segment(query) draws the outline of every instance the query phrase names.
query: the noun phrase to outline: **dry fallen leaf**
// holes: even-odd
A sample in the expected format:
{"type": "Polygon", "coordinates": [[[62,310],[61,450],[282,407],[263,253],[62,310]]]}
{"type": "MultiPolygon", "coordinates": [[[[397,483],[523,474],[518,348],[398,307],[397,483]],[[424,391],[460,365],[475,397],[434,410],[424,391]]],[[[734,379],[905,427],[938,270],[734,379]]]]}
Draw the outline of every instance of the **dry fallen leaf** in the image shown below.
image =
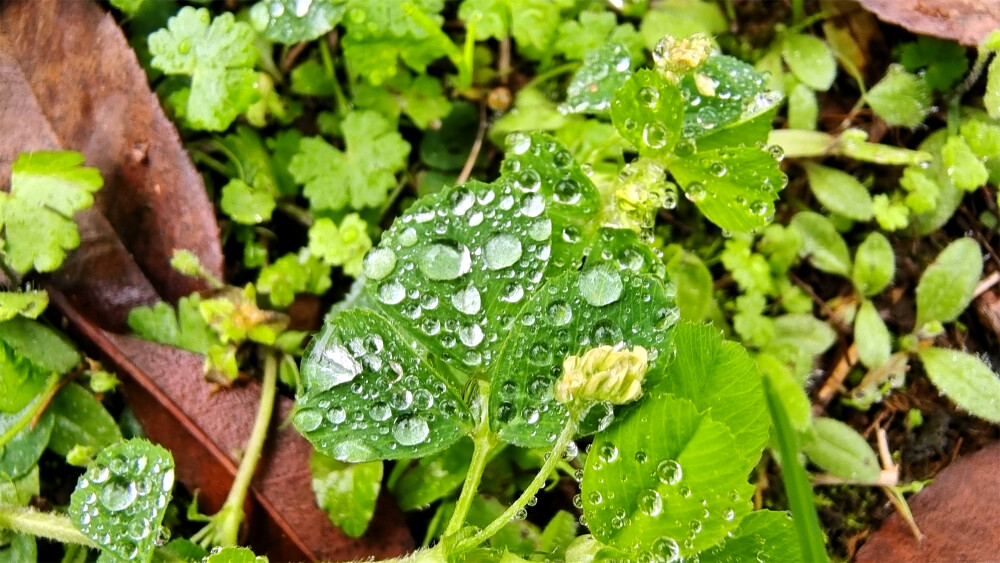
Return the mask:
{"type": "Polygon", "coordinates": [[[866,9],[876,14],[881,20],[901,26],[912,32],[953,40],[968,46],[976,46],[992,31],[1000,27],[1000,2],[993,0],[858,0],[866,9]]]}
{"type": "Polygon", "coordinates": [[[926,489],[910,498],[909,503],[916,523],[925,536],[922,541],[916,540],[904,520],[898,513],[889,518],[867,541],[854,558],[857,563],[880,563],[890,561],[900,563],[936,561],[996,561],[1000,552],[1000,481],[997,474],[1000,463],[1000,442],[995,442],[976,453],[960,458],[945,469],[926,489]]]}

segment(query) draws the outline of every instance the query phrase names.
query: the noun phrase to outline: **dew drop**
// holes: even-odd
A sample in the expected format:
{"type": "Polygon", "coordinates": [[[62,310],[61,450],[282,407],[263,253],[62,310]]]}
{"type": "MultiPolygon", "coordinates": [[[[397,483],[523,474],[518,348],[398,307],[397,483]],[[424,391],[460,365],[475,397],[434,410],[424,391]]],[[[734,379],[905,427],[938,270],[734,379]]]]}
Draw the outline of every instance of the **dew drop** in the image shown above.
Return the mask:
{"type": "Polygon", "coordinates": [[[399,303],[405,298],[406,294],[405,288],[398,282],[394,280],[382,284],[379,288],[377,296],[380,301],[391,306],[399,303]]]}
{"type": "Polygon", "coordinates": [[[299,429],[306,432],[310,432],[318,428],[322,421],[322,415],[318,411],[310,409],[305,409],[297,412],[294,416],[294,423],[299,429]]]}
{"type": "Polygon", "coordinates": [[[474,315],[478,313],[481,309],[481,294],[474,286],[470,286],[459,290],[452,295],[452,303],[457,310],[465,314],[474,315]]]}
{"type": "Polygon", "coordinates": [[[550,304],[547,310],[547,317],[551,325],[556,326],[562,326],[568,324],[571,320],[573,315],[572,308],[565,302],[560,300],[550,304]]]}
{"type": "Polygon", "coordinates": [[[517,262],[521,257],[523,252],[521,242],[515,236],[505,233],[501,233],[491,238],[485,245],[485,257],[488,267],[493,270],[498,270],[509,267],[517,262]]]}
{"type": "Polygon", "coordinates": [[[362,365],[355,360],[348,349],[339,344],[334,344],[325,349],[318,357],[314,367],[307,372],[308,382],[319,391],[323,391],[335,386],[351,381],[362,372],[362,365]]]}
{"type": "Polygon", "coordinates": [[[639,494],[638,505],[640,510],[647,515],[653,517],[659,516],[663,508],[663,503],[660,493],[652,489],[648,489],[639,494]]]}
{"type": "Polygon", "coordinates": [[[642,136],[642,142],[650,148],[655,150],[663,148],[666,145],[668,134],[665,128],[659,123],[652,122],[647,124],[643,127],[642,136]]]}
{"type": "Polygon", "coordinates": [[[676,460],[664,460],[658,464],[656,471],[661,482],[668,485],[675,485],[683,478],[682,466],[676,460]]]}
{"type": "Polygon", "coordinates": [[[598,450],[598,455],[600,459],[606,463],[610,463],[617,460],[619,451],[616,445],[610,442],[603,443],[598,450]]]}
{"type": "Polygon", "coordinates": [[[99,494],[99,498],[103,506],[112,511],[121,511],[131,506],[137,497],[136,483],[128,482],[112,481],[101,489],[99,494]]]}
{"type": "Polygon", "coordinates": [[[396,255],[390,248],[376,248],[369,252],[365,259],[363,266],[366,277],[372,280],[380,280],[386,277],[395,269],[396,261],[396,255]]]}
{"type": "Polygon", "coordinates": [[[452,280],[470,271],[471,267],[471,256],[469,250],[465,245],[451,241],[438,241],[430,244],[419,252],[417,259],[417,265],[427,278],[434,280],[452,280]]]}
{"type": "Polygon", "coordinates": [[[609,264],[601,264],[587,270],[579,277],[579,289],[581,294],[588,303],[596,307],[604,306],[615,302],[620,298],[623,290],[623,284],[620,274],[612,269],[609,264]]]}
{"type": "Polygon", "coordinates": [[[392,432],[394,437],[401,445],[408,446],[416,445],[425,441],[429,434],[429,428],[426,420],[421,417],[413,416],[415,417],[402,417],[396,420],[392,432]]]}
{"type": "Polygon", "coordinates": [[[531,146],[531,140],[529,136],[520,132],[516,132],[509,135],[506,140],[509,151],[516,155],[524,154],[531,146]]]}
{"type": "Polygon", "coordinates": [[[656,540],[653,544],[653,551],[656,555],[660,556],[665,563],[672,563],[678,560],[680,555],[680,547],[676,540],[672,538],[664,536],[656,540]]]}

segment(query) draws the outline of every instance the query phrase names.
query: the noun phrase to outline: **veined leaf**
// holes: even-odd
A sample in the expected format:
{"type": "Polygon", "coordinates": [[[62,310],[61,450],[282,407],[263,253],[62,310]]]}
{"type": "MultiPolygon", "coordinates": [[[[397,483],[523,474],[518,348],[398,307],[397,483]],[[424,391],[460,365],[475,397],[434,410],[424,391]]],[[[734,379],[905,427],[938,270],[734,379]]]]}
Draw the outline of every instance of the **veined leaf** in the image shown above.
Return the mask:
{"type": "Polygon", "coordinates": [[[960,351],[932,347],[920,350],[919,355],[929,378],[943,395],[955,402],[959,407],[979,417],[1000,424],[1000,378],[979,357],[960,351]]]}
{"type": "Polygon", "coordinates": [[[922,330],[927,323],[934,322],[946,323],[954,320],[967,308],[982,272],[982,256],[978,243],[968,238],[963,238],[954,241],[944,249],[922,275],[916,289],[917,310],[915,330],[922,330]]]}

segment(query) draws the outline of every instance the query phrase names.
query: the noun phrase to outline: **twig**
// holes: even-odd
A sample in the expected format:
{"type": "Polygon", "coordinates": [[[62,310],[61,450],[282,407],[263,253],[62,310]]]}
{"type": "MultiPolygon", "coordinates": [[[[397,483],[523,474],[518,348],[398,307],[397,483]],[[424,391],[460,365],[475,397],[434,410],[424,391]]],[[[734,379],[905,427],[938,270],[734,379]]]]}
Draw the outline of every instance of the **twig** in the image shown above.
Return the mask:
{"type": "Polygon", "coordinates": [[[287,73],[291,68],[302,52],[309,46],[309,42],[300,42],[289,49],[283,58],[280,67],[282,73],[287,73]]]}
{"type": "Polygon", "coordinates": [[[476,137],[467,159],[455,183],[458,185],[463,183],[468,180],[482,147],[483,141],[487,128],[487,123],[486,108],[485,104],[480,103],[480,116],[479,126],[476,137]]]}
{"type": "Polygon", "coordinates": [[[973,293],[972,299],[977,298],[988,290],[994,285],[1000,282],[1000,271],[996,271],[981,280],[977,285],[973,293]]]}
{"type": "Polygon", "coordinates": [[[829,376],[824,382],[817,394],[813,406],[813,414],[818,416],[824,412],[826,407],[835,395],[843,389],[843,384],[852,367],[857,364],[858,359],[856,343],[852,343],[839,358],[829,376]]]}

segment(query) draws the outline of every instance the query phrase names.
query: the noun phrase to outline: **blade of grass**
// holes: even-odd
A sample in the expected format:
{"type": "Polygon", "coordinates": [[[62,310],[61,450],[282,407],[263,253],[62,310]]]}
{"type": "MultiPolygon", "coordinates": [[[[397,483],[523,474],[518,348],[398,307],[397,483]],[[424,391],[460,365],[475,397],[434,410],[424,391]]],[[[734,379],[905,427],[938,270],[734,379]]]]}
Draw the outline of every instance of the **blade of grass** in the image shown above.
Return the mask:
{"type": "Polygon", "coordinates": [[[795,434],[779,396],[774,392],[767,377],[762,378],[767,402],[775,432],[779,452],[781,456],[783,480],[788,501],[794,524],[800,543],[803,560],[817,563],[829,561],[814,502],[812,488],[804,469],[798,460],[798,450],[795,434]]]}

